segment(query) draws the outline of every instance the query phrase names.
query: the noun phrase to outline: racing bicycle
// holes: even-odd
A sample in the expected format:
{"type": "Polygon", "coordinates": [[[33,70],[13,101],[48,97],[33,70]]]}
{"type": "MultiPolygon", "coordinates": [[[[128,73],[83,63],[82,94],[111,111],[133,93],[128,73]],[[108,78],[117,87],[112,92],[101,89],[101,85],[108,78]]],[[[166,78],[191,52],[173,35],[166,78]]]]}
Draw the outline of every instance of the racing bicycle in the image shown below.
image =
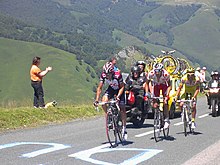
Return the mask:
{"type": "Polygon", "coordinates": [[[192,106],[193,100],[187,99],[189,100],[184,100],[185,99],[181,100],[177,100],[178,103],[183,102],[183,106],[182,109],[181,118],[183,123],[184,129],[184,134],[186,137],[188,133],[187,132],[187,128],[189,128],[190,133],[194,133],[194,129],[191,128],[192,121],[191,123],[192,115],[192,106]]]}
{"type": "Polygon", "coordinates": [[[112,147],[116,147],[118,144],[118,139],[122,144],[123,139],[122,134],[122,123],[121,119],[120,110],[118,103],[119,102],[115,99],[112,99],[107,102],[100,102],[99,105],[103,105],[105,104],[107,105],[106,122],[106,132],[108,140],[111,146],[112,147]]]}
{"type": "Polygon", "coordinates": [[[161,133],[163,130],[163,135],[165,139],[168,137],[169,133],[169,128],[165,129],[164,130],[164,125],[165,121],[164,121],[163,104],[163,99],[165,98],[161,97],[151,97],[150,99],[152,103],[157,102],[158,102],[157,107],[153,109],[154,113],[154,138],[157,143],[161,138],[161,133]]]}

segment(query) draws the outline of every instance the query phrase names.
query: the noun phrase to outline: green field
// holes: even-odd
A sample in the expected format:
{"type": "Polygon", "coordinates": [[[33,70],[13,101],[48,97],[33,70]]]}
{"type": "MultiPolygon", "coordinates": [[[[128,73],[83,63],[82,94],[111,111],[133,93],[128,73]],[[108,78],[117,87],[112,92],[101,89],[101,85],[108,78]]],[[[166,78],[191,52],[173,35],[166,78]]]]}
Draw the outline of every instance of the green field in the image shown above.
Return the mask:
{"type": "Polygon", "coordinates": [[[76,59],[75,55],[58,49],[40,44],[27,42],[18,41],[2,38],[0,38],[0,55],[1,59],[0,64],[0,75],[1,79],[0,84],[0,106],[32,106],[33,90],[30,84],[30,79],[29,72],[31,65],[33,56],[39,56],[42,58],[40,67],[43,71],[47,66],[52,66],[53,70],[43,79],[43,84],[45,95],[45,101],[48,102],[55,100],[60,104],[69,104],[92,103],[94,96],[93,87],[97,85],[98,77],[92,78],[90,73],[87,72],[86,69],[88,66],[93,73],[94,71],[92,68],[83,62],[82,62],[81,66],[76,59]]]}

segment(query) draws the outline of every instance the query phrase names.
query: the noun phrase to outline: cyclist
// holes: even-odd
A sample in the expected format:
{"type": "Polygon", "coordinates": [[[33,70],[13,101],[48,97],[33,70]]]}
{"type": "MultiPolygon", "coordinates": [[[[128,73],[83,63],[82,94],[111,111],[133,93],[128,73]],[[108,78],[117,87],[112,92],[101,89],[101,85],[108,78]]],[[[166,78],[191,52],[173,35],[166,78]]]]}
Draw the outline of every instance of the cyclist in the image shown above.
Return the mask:
{"type": "MultiPolygon", "coordinates": [[[[208,88],[210,88],[211,87],[213,82],[217,81],[218,84],[217,85],[218,88],[220,88],[220,80],[219,79],[220,75],[218,71],[216,70],[214,71],[212,71],[211,74],[211,79],[208,83],[208,88]]],[[[207,100],[209,107],[210,110],[211,108],[211,101],[209,96],[207,93],[206,97],[207,95],[207,100]]]]}
{"type": "MultiPolygon", "coordinates": [[[[97,86],[96,98],[94,104],[94,106],[97,106],[99,101],[99,100],[102,90],[103,85],[106,83],[109,85],[102,98],[102,102],[106,102],[110,99],[114,97],[116,95],[117,100],[119,101],[119,105],[121,113],[123,128],[122,127],[123,139],[125,140],[127,139],[126,124],[126,115],[125,106],[124,89],[124,85],[122,76],[119,72],[115,72],[114,70],[114,66],[111,62],[107,62],[103,67],[103,71],[100,77],[100,81],[98,87],[97,86]]],[[[107,108],[106,105],[102,105],[103,109],[105,112],[105,113],[107,112],[107,108]]]]}
{"type": "MultiPolygon", "coordinates": [[[[195,101],[193,101],[192,112],[192,121],[191,128],[194,129],[196,128],[195,120],[196,114],[196,102],[197,96],[199,92],[200,88],[200,78],[195,76],[195,72],[194,68],[191,68],[186,70],[186,74],[181,78],[181,81],[177,90],[176,96],[175,100],[179,97],[181,89],[185,86],[185,90],[183,96],[182,94],[181,99],[187,99],[188,96],[186,95],[191,94],[191,99],[195,101]]],[[[180,103],[180,107],[182,110],[183,103],[180,103]]]]}
{"type": "Polygon", "coordinates": [[[144,108],[144,95],[145,91],[146,76],[141,76],[141,68],[138,66],[133,66],[131,69],[131,75],[129,75],[125,81],[126,82],[125,89],[125,90],[130,91],[131,89],[134,93],[135,99],[135,105],[138,109],[142,111],[144,117],[145,115],[146,117],[146,112],[144,108]]]}
{"type": "MultiPolygon", "coordinates": [[[[166,129],[168,128],[170,123],[169,118],[168,106],[169,94],[171,89],[171,85],[170,76],[168,72],[163,68],[163,64],[161,63],[156,63],[154,66],[153,70],[150,71],[147,78],[146,87],[145,91],[148,91],[149,89],[149,84],[151,81],[152,85],[152,90],[150,91],[151,95],[155,95],[153,96],[158,97],[160,96],[160,92],[162,89],[162,94],[164,98],[164,111],[165,121],[164,128],[166,129]]],[[[156,101],[153,105],[154,109],[158,104],[156,101]]],[[[148,98],[149,97],[148,93],[146,93],[146,97],[148,98]]]]}

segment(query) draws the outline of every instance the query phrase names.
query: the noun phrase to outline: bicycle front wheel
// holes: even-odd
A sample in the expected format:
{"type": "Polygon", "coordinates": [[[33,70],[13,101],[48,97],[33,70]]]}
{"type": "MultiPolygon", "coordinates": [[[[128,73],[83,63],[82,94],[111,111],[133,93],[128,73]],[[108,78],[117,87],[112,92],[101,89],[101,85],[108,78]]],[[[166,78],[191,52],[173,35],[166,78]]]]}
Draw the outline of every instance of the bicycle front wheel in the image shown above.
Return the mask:
{"type": "Polygon", "coordinates": [[[162,112],[160,113],[161,115],[161,123],[164,123],[162,124],[163,130],[163,134],[165,139],[168,137],[169,133],[169,127],[165,129],[164,128],[165,121],[164,120],[164,116],[162,112]]]}
{"type": "Polygon", "coordinates": [[[161,127],[161,119],[160,110],[159,109],[155,109],[154,120],[154,138],[156,142],[158,142],[160,137],[161,127]]]}
{"type": "Polygon", "coordinates": [[[187,109],[185,108],[183,108],[183,121],[184,131],[184,135],[187,136],[187,109]]]}
{"type": "Polygon", "coordinates": [[[111,146],[111,147],[115,147],[117,144],[117,130],[116,130],[114,117],[111,110],[108,109],[106,116],[106,132],[108,140],[111,146]]]}

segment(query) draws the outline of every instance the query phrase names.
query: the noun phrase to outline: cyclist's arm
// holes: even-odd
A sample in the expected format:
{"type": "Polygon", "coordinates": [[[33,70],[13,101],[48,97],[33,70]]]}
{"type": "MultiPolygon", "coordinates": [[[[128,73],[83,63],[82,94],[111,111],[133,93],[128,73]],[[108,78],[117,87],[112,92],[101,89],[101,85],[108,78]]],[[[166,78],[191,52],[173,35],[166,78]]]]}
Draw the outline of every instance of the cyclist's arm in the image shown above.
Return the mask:
{"type": "Polygon", "coordinates": [[[177,98],[180,94],[181,88],[182,90],[183,85],[184,84],[180,83],[176,93],[176,96],[177,98]]]}
{"type": "Polygon", "coordinates": [[[100,82],[97,88],[96,96],[96,100],[94,101],[99,101],[99,98],[102,91],[103,83],[104,82],[100,82]]]}
{"type": "Polygon", "coordinates": [[[171,81],[170,80],[166,83],[168,83],[167,94],[167,96],[168,98],[172,87],[171,85],[171,81]]]}
{"type": "Polygon", "coordinates": [[[194,92],[193,98],[196,98],[200,90],[200,87],[198,85],[196,88],[195,94],[194,92]]]}
{"type": "Polygon", "coordinates": [[[122,95],[124,91],[124,86],[125,86],[123,82],[122,81],[119,85],[119,89],[120,87],[118,94],[117,93],[117,98],[120,98],[121,94],[122,95]]]}
{"type": "Polygon", "coordinates": [[[145,93],[147,94],[149,91],[149,82],[151,81],[147,80],[146,79],[145,86],[145,93]]]}

